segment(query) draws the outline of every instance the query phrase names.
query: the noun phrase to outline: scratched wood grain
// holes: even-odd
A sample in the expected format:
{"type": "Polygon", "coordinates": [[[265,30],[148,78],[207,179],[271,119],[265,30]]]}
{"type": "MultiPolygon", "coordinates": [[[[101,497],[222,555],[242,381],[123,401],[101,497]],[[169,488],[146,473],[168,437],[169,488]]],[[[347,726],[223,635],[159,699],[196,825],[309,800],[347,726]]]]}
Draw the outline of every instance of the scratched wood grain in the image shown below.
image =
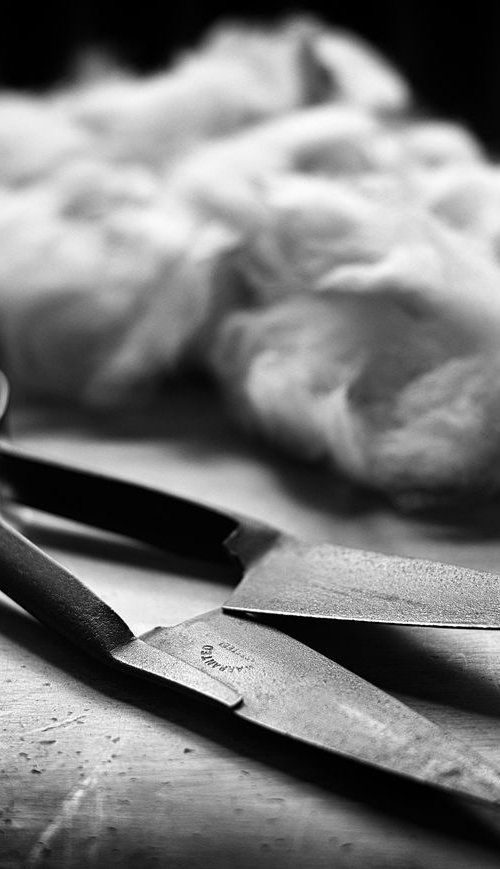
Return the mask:
{"type": "MultiPolygon", "coordinates": [[[[189,699],[111,672],[72,649],[3,597],[0,601],[0,735],[0,869],[110,867],[241,867],[368,869],[482,869],[500,865],[500,813],[400,782],[263,735],[189,699]]],[[[466,517],[462,525],[398,516],[376,498],[358,493],[321,470],[310,470],[240,439],[208,395],[172,392],[161,414],[145,414],[113,425],[97,419],[91,428],[78,416],[17,412],[17,439],[29,448],[259,516],[307,538],[443,560],[500,572],[500,506],[466,517]]],[[[500,764],[500,635],[495,632],[315,625],[310,641],[470,743],[492,761],[500,764]]],[[[104,597],[139,633],[158,624],[170,624],[218,605],[228,596],[228,576],[186,575],[184,568],[159,554],[32,513],[23,516],[36,540],[104,597]]]]}

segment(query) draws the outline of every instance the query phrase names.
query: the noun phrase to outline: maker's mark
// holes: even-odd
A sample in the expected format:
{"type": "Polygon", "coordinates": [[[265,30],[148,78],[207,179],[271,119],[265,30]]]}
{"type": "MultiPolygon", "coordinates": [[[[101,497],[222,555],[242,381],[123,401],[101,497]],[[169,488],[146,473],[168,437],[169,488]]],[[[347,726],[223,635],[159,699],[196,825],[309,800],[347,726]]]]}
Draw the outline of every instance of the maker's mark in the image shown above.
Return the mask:
{"type": "Polygon", "coordinates": [[[247,670],[253,669],[256,660],[231,643],[223,641],[217,644],[216,648],[211,644],[205,644],[201,650],[201,658],[204,664],[220,672],[235,673],[240,673],[247,670]]]}

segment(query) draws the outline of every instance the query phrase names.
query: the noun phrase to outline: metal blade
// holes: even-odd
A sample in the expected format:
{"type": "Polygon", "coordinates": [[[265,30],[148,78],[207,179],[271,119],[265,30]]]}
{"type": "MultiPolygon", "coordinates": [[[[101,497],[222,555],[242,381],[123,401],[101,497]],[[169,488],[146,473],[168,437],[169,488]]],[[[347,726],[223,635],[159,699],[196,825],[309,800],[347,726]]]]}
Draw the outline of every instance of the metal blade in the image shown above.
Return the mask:
{"type": "Polygon", "coordinates": [[[195,666],[201,666],[223,680],[243,696],[243,703],[232,713],[258,725],[320,748],[423,783],[500,805],[500,774],[472,750],[403,704],[339,665],[278,630],[253,620],[234,617],[217,610],[171,628],[158,628],[143,637],[146,642],[195,666]]]}
{"type": "Polygon", "coordinates": [[[224,606],[225,611],[236,613],[272,614],[326,618],[349,621],[428,626],[500,628],[500,576],[436,562],[391,556],[327,544],[308,544],[280,532],[266,537],[258,530],[242,526],[226,545],[245,566],[245,576],[224,606]]]}

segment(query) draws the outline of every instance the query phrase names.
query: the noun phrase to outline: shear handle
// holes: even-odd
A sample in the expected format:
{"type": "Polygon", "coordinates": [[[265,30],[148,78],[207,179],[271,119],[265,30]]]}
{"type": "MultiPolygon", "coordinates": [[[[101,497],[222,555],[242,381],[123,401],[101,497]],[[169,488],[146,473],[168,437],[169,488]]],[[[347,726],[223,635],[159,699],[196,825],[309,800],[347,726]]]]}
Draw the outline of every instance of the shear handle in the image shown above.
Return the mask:
{"type": "Polygon", "coordinates": [[[76,469],[57,462],[32,456],[4,442],[0,447],[0,480],[9,486],[7,494],[9,500],[69,519],[132,538],[176,554],[205,562],[228,565],[234,563],[223,542],[240,526],[238,519],[200,504],[141,485],[113,478],[94,472],[76,469]]]}
{"type": "Polygon", "coordinates": [[[80,647],[98,657],[107,657],[115,647],[133,639],[133,634],[123,620],[105,603],[68,571],[44,553],[2,519],[0,519],[0,589],[30,613],[80,647]]]}

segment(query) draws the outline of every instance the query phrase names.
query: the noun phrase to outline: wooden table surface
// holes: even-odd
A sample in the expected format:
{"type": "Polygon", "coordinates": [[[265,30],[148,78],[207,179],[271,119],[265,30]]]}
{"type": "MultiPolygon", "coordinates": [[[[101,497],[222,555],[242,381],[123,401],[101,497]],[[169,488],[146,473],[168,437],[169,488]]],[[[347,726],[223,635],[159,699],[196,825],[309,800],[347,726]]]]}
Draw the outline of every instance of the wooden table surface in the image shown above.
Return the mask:
{"type": "MultiPolygon", "coordinates": [[[[230,720],[192,700],[106,669],[57,638],[3,596],[0,601],[1,698],[0,823],[0,869],[27,867],[149,867],[315,869],[477,869],[500,866],[500,812],[458,800],[303,749],[230,720]]],[[[360,494],[322,470],[303,467],[243,440],[210,397],[195,388],[167,395],[162,413],[137,412],[135,419],[89,425],[62,412],[16,414],[17,441],[31,449],[258,516],[306,538],[452,562],[500,572],[500,504],[462,525],[402,517],[375,498],[360,494]]],[[[318,643],[340,662],[399,697],[500,765],[500,632],[330,625],[315,628],[318,643]]],[[[165,556],[119,540],[30,514],[32,537],[108,601],[138,634],[158,624],[171,624],[221,604],[228,595],[228,577],[193,575],[165,556]]]]}

